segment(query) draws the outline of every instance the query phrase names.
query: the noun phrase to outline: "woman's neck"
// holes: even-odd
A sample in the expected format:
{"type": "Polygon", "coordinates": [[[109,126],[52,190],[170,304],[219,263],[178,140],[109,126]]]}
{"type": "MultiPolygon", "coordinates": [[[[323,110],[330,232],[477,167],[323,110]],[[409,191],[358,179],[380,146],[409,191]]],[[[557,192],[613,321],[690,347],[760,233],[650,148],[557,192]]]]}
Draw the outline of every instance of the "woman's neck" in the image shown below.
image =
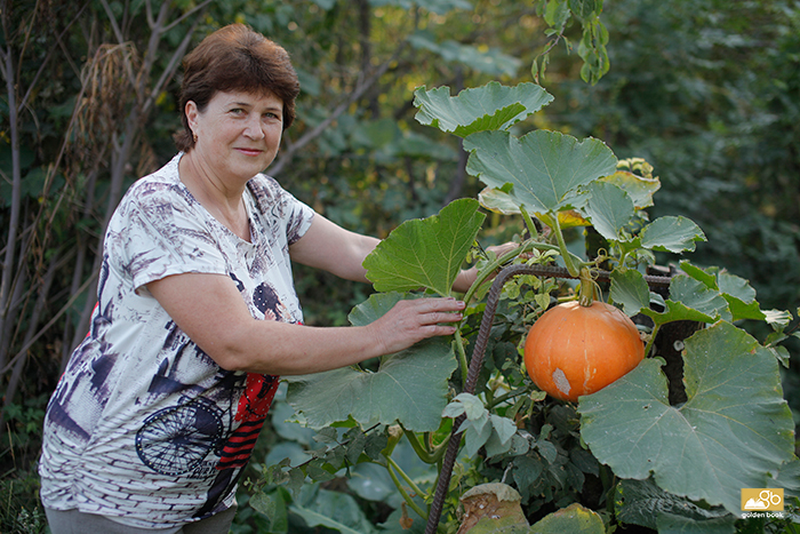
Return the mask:
{"type": "Polygon", "coordinates": [[[243,195],[246,184],[236,184],[232,186],[204,168],[191,153],[185,154],[179,162],[179,178],[191,193],[212,216],[243,240],[250,241],[250,235],[249,220],[244,202],[243,195]]]}

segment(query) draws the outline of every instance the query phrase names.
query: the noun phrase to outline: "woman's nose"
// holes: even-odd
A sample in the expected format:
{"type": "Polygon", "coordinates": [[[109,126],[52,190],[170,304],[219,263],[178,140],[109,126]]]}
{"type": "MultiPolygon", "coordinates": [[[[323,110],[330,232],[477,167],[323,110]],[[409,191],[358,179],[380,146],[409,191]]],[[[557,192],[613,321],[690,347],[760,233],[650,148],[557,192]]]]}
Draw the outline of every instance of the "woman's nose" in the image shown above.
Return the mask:
{"type": "Polygon", "coordinates": [[[245,129],[244,134],[248,137],[256,140],[261,139],[265,137],[264,131],[263,131],[260,118],[258,114],[251,114],[248,118],[245,129]]]}

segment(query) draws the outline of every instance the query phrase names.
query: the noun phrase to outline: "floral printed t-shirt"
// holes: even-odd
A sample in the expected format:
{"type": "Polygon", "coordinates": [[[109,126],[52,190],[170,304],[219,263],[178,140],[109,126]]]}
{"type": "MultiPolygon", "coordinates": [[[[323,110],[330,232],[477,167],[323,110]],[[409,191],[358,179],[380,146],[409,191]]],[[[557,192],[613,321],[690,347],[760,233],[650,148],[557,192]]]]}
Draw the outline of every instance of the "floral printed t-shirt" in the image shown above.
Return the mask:
{"type": "MultiPolygon", "coordinates": [[[[236,482],[247,461],[277,387],[278,377],[223,370],[180,330],[147,290],[147,283],[178,273],[211,273],[227,276],[236,285],[254,318],[301,324],[303,315],[293,285],[288,246],[300,238],[310,227],[314,211],[281,188],[273,178],[259,174],[248,182],[244,195],[251,227],[251,242],[242,241],[208,213],[180,181],[178,171],[179,153],[163,168],[135,183],[124,197],[108,225],[98,286],[98,305],[93,314],[89,334],[75,350],[48,406],[40,468],[43,502],[48,508],[99,514],[134,527],[157,528],[198,520],[231,507],[234,501],[236,482]]],[[[214,309],[201,309],[197,313],[214,315],[214,309]]]]}

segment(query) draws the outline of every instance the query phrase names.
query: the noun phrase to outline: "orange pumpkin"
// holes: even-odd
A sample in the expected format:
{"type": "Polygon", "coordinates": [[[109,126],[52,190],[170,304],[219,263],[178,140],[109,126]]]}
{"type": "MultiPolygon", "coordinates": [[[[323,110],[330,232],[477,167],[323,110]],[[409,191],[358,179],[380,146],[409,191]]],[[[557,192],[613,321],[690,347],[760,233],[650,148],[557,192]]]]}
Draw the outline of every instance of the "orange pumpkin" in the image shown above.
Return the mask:
{"type": "Polygon", "coordinates": [[[553,307],[542,315],[530,329],[525,343],[524,358],[527,371],[537,387],[560,400],[577,401],[578,397],[598,391],[632,370],[644,357],[644,345],[634,324],[622,311],[611,305],[597,301],[586,307],[574,301],[553,307]]]}

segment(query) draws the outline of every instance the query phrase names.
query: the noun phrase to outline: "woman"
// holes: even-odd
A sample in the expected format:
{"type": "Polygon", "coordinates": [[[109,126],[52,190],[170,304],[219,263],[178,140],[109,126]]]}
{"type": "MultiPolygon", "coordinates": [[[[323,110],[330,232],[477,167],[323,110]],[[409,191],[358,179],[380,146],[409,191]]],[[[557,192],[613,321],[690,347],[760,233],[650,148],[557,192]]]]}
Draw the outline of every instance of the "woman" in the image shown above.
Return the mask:
{"type": "MultiPolygon", "coordinates": [[[[235,511],[235,488],[278,386],[278,376],[325,371],[404,349],[425,338],[452,334],[465,304],[454,299],[437,298],[403,301],[367,327],[317,328],[302,325],[302,311],[293,287],[290,260],[329,271],[345,279],[367,282],[362,262],[379,241],[341,228],[310,209],[261,172],[275,159],[283,131],[292,124],[299,85],[286,51],[243,25],[230,25],[209,36],[185,58],[181,105],[184,130],[176,140],[180,151],[166,166],[135,183],[124,197],[108,226],[98,287],[98,302],[88,336],[75,351],[48,407],[40,469],[43,500],[52,532],[155,532],[164,533],[227,532],[235,511]]],[[[464,292],[474,275],[463,271],[455,287],[464,292]]]]}

